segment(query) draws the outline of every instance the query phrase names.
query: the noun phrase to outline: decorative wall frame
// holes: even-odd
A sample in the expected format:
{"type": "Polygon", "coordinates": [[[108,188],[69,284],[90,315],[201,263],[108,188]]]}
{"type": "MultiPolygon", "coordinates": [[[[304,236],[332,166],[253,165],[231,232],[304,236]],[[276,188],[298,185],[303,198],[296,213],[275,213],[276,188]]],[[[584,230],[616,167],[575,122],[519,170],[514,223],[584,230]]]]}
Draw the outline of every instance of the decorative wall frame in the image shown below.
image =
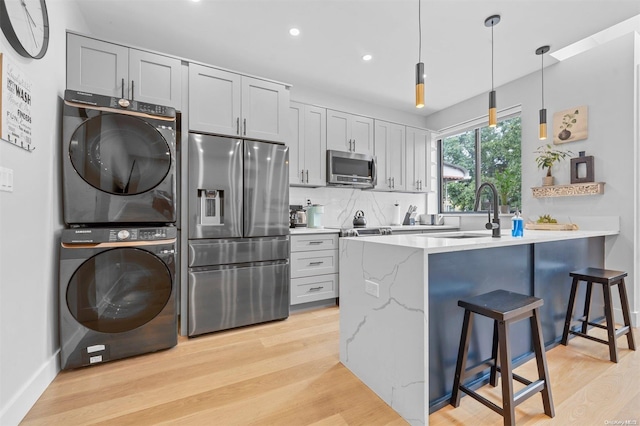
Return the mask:
{"type": "Polygon", "coordinates": [[[571,160],[571,175],[570,180],[572,184],[579,183],[583,183],[594,182],[594,156],[585,156],[583,151],[581,151],[579,157],[573,158],[571,160]]]}
{"type": "Polygon", "coordinates": [[[553,144],[560,144],[587,139],[588,135],[588,106],[580,106],[557,112],[553,114],[553,144]]]}
{"type": "Polygon", "coordinates": [[[31,153],[35,148],[32,138],[33,123],[32,118],[32,107],[33,83],[8,57],[0,52],[0,139],[31,153]]]}

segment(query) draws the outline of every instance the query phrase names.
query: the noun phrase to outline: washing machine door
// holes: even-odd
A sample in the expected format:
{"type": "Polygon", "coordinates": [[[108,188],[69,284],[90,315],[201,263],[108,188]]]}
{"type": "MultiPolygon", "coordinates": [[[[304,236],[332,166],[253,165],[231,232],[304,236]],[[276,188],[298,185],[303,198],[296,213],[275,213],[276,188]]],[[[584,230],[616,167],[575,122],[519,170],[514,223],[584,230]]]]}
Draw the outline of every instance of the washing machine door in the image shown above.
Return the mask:
{"type": "Polygon", "coordinates": [[[66,297],[67,305],[74,318],[81,324],[95,331],[107,333],[118,333],[133,330],[154,319],[164,308],[170,299],[172,290],[172,276],[164,262],[150,252],[135,248],[115,248],[98,254],[85,261],[75,272],[68,285],[66,297]]]}
{"type": "Polygon", "coordinates": [[[77,173],[89,184],[98,189],[111,194],[124,195],[133,195],[142,193],[157,187],[169,173],[171,166],[171,151],[167,141],[159,131],[145,120],[131,115],[103,113],[92,117],[82,123],[73,133],[69,148],[70,160],[77,173]]]}

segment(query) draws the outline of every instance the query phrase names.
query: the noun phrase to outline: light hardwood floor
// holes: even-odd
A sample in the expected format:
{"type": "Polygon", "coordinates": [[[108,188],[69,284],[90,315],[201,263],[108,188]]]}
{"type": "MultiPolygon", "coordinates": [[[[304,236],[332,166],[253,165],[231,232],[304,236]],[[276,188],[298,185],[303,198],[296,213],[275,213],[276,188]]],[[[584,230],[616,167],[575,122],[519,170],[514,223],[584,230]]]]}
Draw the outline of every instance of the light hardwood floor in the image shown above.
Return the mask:
{"type": "MultiPolygon", "coordinates": [[[[180,338],[178,346],[168,350],[72,371],[61,372],[24,419],[23,424],[62,425],[97,424],[116,425],[172,424],[191,425],[244,425],[253,424],[276,425],[402,425],[404,421],[339,362],[338,333],[339,308],[328,308],[291,315],[287,320],[222,332],[190,339],[180,338]]],[[[544,415],[540,396],[534,396],[516,409],[517,424],[607,425],[616,420],[640,425],[640,351],[633,352],[626,349],[626,339],[619,338],[620,363],[609,363],[607,347],[584,339],[572,339],[568,347],[559,346],[547,352],[556,416],[553,420],[544,415]]],[[[458,409],[448,406],[429,416],[429,424],[501,425],[503,420],[500,416],[468,397],[464,397],[458,409]]],[[[516,371],[527,377],[535,377],[535,366],[531,360],[516,371]]],[[[485,394],[499,402],[499,388],[486,388],[485,394]]]]}

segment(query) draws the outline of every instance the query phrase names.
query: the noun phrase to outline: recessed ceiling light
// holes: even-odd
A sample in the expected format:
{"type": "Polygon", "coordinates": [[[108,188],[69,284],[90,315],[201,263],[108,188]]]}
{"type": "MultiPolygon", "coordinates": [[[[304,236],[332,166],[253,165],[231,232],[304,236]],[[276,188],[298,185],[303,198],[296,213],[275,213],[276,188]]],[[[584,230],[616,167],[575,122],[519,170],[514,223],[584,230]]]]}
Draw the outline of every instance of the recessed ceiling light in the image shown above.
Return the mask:
{"type": "Polygon", "coordinates": [[[370,61],[372,59],[372,55],[368,54],[366,54],[361,58],[365,61],[370,61]]]}
{"type": "Polygon", "coordinates": [[[293,36],[298,36],[300,34],[300,30],[297,28],[292,28],[289,30],[289,34],[293,36]]]}
{"type": "Polygon", "coordinates": [[[193,2],[200,2],[200,0],[190,0],[193,2]]]}

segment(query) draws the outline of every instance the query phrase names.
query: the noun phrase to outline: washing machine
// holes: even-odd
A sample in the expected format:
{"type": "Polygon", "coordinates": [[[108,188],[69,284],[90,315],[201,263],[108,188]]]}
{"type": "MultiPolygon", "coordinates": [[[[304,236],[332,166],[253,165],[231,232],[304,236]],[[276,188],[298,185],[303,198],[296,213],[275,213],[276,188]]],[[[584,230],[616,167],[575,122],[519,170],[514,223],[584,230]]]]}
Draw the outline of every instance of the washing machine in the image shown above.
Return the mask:
{"type": "Polygon", "coordinates": [[[177,344],[176,261],[176,227],[114,227],[110,228],[80,228],[62,230],[59,275],[59,326],[61,353],[61,369],[68,369],[91,365],[173,347],[177,344]]]}
{"type": "Polygon", "coordinates": [[[64,221],[69,225],[111,226],[115,224],[167,224],[176,222],[176,113],[174,108],[99,95],[66,90],[63,109],[62,169],[64,221]]]}

